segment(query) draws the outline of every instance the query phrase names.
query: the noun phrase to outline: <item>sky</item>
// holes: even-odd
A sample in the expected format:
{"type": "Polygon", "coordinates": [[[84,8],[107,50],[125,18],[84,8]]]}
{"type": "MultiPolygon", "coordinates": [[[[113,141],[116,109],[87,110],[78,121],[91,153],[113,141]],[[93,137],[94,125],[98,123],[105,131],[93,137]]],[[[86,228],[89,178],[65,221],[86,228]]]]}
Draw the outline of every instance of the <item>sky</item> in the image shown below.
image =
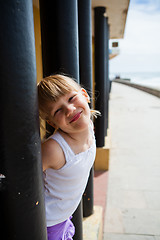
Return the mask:
{"type": "MultiPolygon", "coordinates": [[[[110,60],[109,63],[110,73],[137,72],[160,72],[160,0],[130,0],[129,10],[128,11],[126,24],[125,28],[124,39],[118,40],[119,44],[120,52],[119,56],[115,57],[116,58],[110,60]]],[[[114,40],[110,40],[110,44],[114,40]]]]}

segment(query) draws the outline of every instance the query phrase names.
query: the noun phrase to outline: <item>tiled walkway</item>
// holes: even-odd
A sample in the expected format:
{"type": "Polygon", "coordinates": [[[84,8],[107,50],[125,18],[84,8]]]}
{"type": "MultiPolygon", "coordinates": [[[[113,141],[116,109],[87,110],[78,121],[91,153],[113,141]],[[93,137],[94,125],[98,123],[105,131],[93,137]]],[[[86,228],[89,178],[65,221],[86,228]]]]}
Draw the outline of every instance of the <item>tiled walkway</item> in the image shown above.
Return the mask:
{"type": "Polygon", "coordinates": [[[103,224],[104,222],[104,217],[106,205],[107,192],[108,184],[108,173],[110,172],[106,171],[95,171],[94,174],[94,205],[99,206],[101,206],[103,209],[103,224]]]}
{"type": "Polygon", "coordinates": [[[111,138],[110,167],[108,181],[107,202],[105,216],[104,236],[103,240],[160,240],[160,99],[136,89],[116,83],[113,83],[110,101],[110,124],[111,138]]]}

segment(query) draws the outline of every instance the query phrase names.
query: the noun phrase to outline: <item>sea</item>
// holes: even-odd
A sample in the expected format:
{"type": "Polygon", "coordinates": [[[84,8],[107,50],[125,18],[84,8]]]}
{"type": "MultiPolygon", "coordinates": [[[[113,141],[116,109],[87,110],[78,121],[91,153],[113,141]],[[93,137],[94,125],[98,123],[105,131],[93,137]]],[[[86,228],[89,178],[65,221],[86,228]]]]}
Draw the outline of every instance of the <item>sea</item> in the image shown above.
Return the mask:
{"type": "Polygon", "coordinates": [[[110,73],[109,76],[110,80],[112,80],[117,76],[118,76],[122,79],[126,79],[130,80],[131,83],[134,83],[149,87],[154,88],[160,90],[160,71],[158,72],[128,72],[114,73],[110,73]]]}

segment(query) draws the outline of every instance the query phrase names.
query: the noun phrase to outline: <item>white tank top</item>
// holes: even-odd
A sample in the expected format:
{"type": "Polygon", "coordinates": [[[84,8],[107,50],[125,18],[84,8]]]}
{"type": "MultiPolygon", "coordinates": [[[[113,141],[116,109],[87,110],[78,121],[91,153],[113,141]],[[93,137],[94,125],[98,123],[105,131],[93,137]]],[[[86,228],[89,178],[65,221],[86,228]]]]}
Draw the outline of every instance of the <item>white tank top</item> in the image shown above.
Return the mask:
{"type": "Polygon", "coordinates": [[[78,154],[75,154],[70,147],[63,137],[61,136],[59,132],[56,133],[49,138],[51,138],[57,141],[63,150],[65,156],[66,164],[61,168],[57,170],[50,168],[44,171],[45,200],[47,226],[52,226],[59,223],[64,221],[70,217],[75,211],[79,204],[86,186],[90,171],[90,170],[93,165],[95,158],[96,151],[96,147],[94,134],[92,129],[93,140],[94,139],[92,144],[90,148],[85,151],[78,154]]]}

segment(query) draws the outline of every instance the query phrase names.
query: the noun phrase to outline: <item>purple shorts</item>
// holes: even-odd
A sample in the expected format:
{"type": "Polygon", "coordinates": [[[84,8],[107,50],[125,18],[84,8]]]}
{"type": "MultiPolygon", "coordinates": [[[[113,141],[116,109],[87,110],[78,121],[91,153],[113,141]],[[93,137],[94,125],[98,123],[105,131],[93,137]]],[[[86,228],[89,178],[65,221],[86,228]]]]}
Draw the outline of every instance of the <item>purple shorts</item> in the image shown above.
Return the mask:
{"type": "Polygon", "coordinates": [[[75,228],[71,220],[72,217],[70,217],[70,218],[63,222],[55,225],[53,226],[47,227],[48,240],[73,240],[73,238],[72,238],[75,233],[75,228]]]}

